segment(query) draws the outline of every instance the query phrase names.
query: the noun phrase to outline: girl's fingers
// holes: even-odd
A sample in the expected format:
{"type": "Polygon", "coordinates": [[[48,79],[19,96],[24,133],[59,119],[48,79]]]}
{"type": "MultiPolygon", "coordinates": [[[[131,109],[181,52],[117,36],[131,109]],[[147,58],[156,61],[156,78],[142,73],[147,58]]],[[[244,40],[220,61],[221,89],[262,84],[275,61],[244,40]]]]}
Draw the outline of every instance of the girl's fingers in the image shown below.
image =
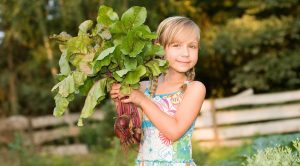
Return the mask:
{"type": "Polygon", "coordinates": [[[121,84],[113,84],[112,87],[112,89],[119,89],[121,86],[121,84]]]}
{"type": "Polygon", "coordinates": [[[121,102],[124,103],[130,103],[132,101],[128,98],[124,98],[126,99],[122,99],[121,102]]]}
{"type": "Polygon", "coordinates": [[[118,94],[119,98],[123,98],[121,97],[125,96],[120,93],[118,94]]]}
{"type": "Polygon", "coordinates": [[[118,95],[111,95],[111,98],[114,99],[118,98],[118,95]]]}
{"type": "Polygon", "coordinates": [[[119,93],[119,90],[111,90],[110,93],[110,95],[117,94],[119,93]]]}
{"type": "Polygon", "coordinates": [[[110,89],[112,90],[119,90],[120,88],[121,87],[117,87],[115,86],[110,89]]]}
{"type": "Polygon", "coordinates": [[[120,100],[121,99],[128,98],[128,95],[122,95],[120,92],[119,95],[120,100]]]}

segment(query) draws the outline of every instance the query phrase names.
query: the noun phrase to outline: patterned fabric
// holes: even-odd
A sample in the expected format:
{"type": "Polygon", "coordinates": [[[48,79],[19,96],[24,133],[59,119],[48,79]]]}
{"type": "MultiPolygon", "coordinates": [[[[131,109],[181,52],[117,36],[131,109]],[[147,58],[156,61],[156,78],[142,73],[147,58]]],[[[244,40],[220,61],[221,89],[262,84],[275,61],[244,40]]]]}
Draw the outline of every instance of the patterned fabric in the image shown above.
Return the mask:
{"type": "MultiPolygon", "coordinates": [[[[185,166],[188,162],[191,166],[195,166],[192,157],[191,139],[193,128],[194,130],[195,120],[193,123],[183,136],[177,141],[173,142],[161,133],[148,118],[144,113],[142,123],[143,136],[140,144],[139,151],[136,161],[136,166],[185,166]]],[[[181,101],[183,97],[183,93],[181,91],[177,91],[169,94],[163,94],[155,95],[152,100],[158,107],[170,116],[174,116],[177,108],[181,101]]],[[[150,93],[148,89],[145,90],[145,95],[150,96],[150,93]]]]}

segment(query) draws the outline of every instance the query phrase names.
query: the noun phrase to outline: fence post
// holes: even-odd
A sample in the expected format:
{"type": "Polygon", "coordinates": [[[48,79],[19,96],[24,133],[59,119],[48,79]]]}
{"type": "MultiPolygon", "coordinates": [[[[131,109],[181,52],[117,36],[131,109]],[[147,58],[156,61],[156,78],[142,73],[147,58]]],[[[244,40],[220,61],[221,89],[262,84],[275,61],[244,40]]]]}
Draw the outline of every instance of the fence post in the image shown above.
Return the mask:
{"type": "MultiPolygon", "coordinates": [[[[35,149],[35,142],[33,134],[33,130],[34,130],[32,122],[32,116],[29,115],[27,118],[28,124],[28,136],[29,140],[28,144],[32,144],[30,145],[33,146],[35,149]]],[[[26,132],[26,129],[25,130],[26,132]]]]}
{"type": "Polygon", "coordinates": [[[212,98],[208,101],[210,101],[211,109],[210,108],[211,113],[211,117],[213,125],[214,139],[215,145],[218,146],[220,145],[220,142],[218,130],[218,126],[216,116],[215,100],[212,98]]]}

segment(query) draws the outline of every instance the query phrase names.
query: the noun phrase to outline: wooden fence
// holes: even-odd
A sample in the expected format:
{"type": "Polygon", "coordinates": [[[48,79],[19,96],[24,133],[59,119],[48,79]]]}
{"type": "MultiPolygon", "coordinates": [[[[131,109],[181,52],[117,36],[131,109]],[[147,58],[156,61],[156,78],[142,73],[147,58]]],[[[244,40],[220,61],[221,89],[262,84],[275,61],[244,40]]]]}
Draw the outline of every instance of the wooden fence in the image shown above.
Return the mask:
{"type": "MultiPolygon", "coordinates": [[[[43,145],[49,142],[62,139],[68,137],[72,137],[77,138],[80,133],[80,127],[76,126],[75,123],[78,120],[79,114],[70,114],[69,115],[67,111],[66,114],[59,118],[55,117],[52,115],[37,117],[13,116],[6,119],[0,119],[0,143],[10,143],[13,139],[15,131],[18,131],[22,136],[24,145],[33,145],[37,147],[41,152],[59,154],[63,155],[76,154],[84,154],[88,153],[87,146],[78,142],[78,141],[74,144],[54,146],[55,145],[43,145]]],[[[92,120],[101,121],[104,117],[104,113],[97,109],[91,118],[92,120]]]]}
{"type": "Polygon", "coordinates": [[[198,117],[193,135],[193,139],[199,142],[203,146],[223,145],[228,146],[240,145],[241,143],[249,141],[249,138],[258,135],[283,134],[286,133],[300,132],[300,90],[276,93],[261,94],[255,95],[251,89],[234,96],[225,98],[205,100],[201,109],[201,116],[198,117]],[[234,107],[239,109],[233,109],[234,107]]]}
{"type": "MultiPolygon", "coordinates": [[[[263,135],[287,133],[300,132],[300,90],[285,92],[254,95],[252,90],[248,90],[235,96],[225,98],[204,100],[200,115],[197,119],[193,135],[193,139],[201,144],[201,146],[211,146],[220,145],[231,146],[238,145],[247,140],[251,137],[257,135],[263,135]],[[233,109],[234,107],[238,107],[238,109],[233,109]]],[[[74,125],[80,114],[67,114],[61,118],[57,118],[51,115],[39,117],[35,117],[13,116],[6,119],[0,119],[0,143],[9,143],[13,138],[14,131],[20,131],[24,133],[24,143],[35,145],[41,147],[42,151],[59,154],[87,153],[87,149],[85,145],[77,143],[71,145],[57,146],[48,145],[44,146],[46,143],[68,137],[78,137],[80,131],[79,127],[74,125]]],[[[104,117],[103,113],[97,110],[90,119],[101,121],[104,117]]]]}

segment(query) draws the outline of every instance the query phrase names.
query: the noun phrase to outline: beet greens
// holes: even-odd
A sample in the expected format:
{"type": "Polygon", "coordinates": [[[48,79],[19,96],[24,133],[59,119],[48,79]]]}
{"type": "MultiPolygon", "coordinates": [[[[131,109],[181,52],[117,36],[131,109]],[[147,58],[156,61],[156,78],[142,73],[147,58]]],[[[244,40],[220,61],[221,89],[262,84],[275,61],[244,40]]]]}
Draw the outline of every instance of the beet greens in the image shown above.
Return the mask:
{"type": "MultiPolygon", "coordinates": [[[[161,46],[153,44],[153,40],[157,37],[156,33],[152,32],[148,26],[144,24],[147,13],[145,8],[136,6],[129,9],[119,18],[118,14],[111,8],[106,6],[100,6],[96,22],[91,20],[87,20],[80,24],[77,36],[73,37],[65,32],[62,32],[58,35],[53,35],[51,38],[59,42],[59,48],[62,53],[59,61],[60,71],[57,78],[61,81],[51,89],[57,95],[54,97],[56,106],[54,109],[54,116],[62,116],[69,104],[77,93],[86,96],[85,102],[79,119],[77,125],[83,127],[83,119],[87,118],[92,115],[96,106],[106,97],[107,92],[109,92],[113,83],[121,83],[121,94],[128,95],[132,89],[138,89],[140,80],[146,78],[151,79],[166,70],[168,65],[167,61],[161,59],[164,52],[161,46]]],[[[117,112],[118,116],[114,127],[116,134],[120,139],[121,143],[126,147],[131,144],[139,142],[141,133],[140,126],[141,124],[139,115],[136,107],[133,103],[125,104],[118,101],[117,108],[117,112]]]]}

